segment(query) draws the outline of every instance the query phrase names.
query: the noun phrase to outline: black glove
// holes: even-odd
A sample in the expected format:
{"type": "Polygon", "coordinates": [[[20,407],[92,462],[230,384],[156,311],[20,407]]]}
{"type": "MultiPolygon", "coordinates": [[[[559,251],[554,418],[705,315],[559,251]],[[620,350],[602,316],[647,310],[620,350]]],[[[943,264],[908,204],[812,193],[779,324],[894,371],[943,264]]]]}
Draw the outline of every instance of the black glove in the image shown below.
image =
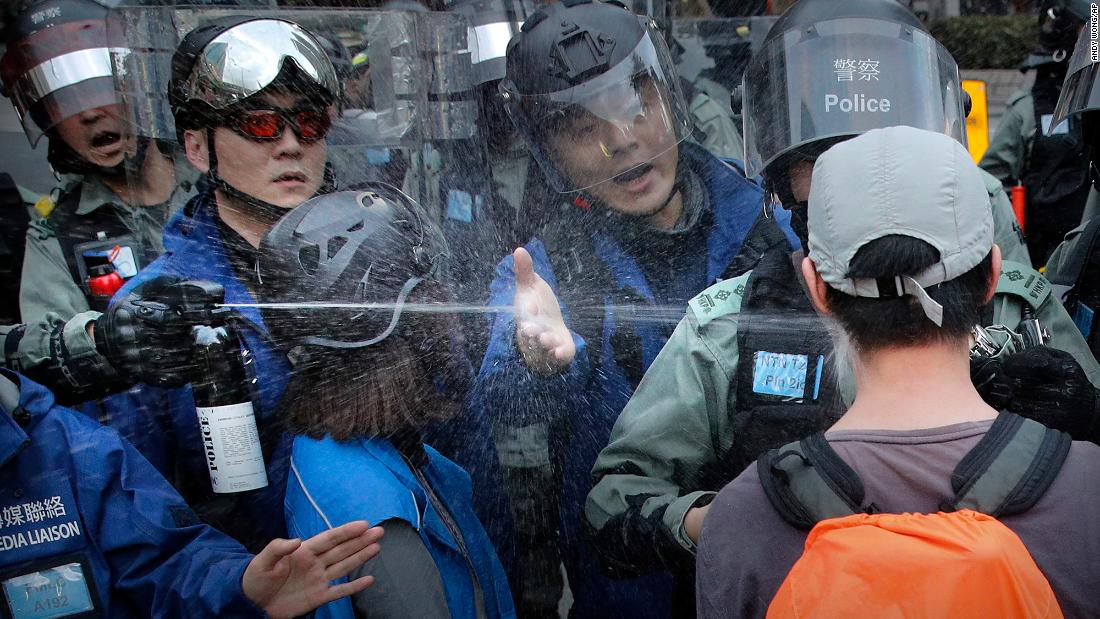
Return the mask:
{"type": "Polygon", "coordinates": [[[1076,440],[1097,441],[1097,393],[1080,364],[1069,353],[1047,346],[1038,346],[1004,358],[1003,363],[1005,373],[1012,387],[1013,395],[1009,410],[1014,413],[1040,422],[1049,427],[1067,432],[1076,440]]]}
{"type": "Polygon", "coordinates": [[[997,410],[1004,410],[1009,408],[1013,394],[1011,382],[1005,373],[1003,365],[1000,360],[988,357],[972,357],[970,361],[970,371],[972,382],[975,388],[986,403],[997,410]]]}
{"type": "Polygon", "coordinates": [[[177,387],[190,382],[192,361],[191,323],[185,315],[183,288],[190,283],[173,276],[159,276],[136,287],[124,298],[113,303],[95,323],[94,336],[97,349],[125,379],[133,383],[144,383],[164,387],[177,387]]]}

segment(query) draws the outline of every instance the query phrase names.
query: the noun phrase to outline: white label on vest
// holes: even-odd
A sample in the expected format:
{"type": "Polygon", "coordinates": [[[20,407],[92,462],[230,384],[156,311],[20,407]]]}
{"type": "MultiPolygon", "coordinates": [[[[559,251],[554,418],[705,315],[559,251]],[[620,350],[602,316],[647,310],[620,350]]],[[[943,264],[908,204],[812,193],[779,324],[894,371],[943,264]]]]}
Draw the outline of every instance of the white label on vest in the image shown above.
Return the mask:
{"type": "Polygon", "coordinates": [[[223,494],[247,491],[265,487],[268,483],[252,402],[245,403],[214,407],[196,407],[204,450],[214,492],[223,494]]]}
{"type": "Polygon", "coordinates": [[[1050,127],[1053,120],[1053,114],[1043,114],[1040,117],[1042,135],[1054,135],[1069,134],[1069,121],[1065,120],[1060,123],[1054,128],[1053,132],[1051,132],[1050,127]]]}
{"type": "Polygon", "coordinates": [[[761,394],[795,398],[802,398],[805,393],[809,356],[802,354],[777,353],[757,350],[754,354],[753,391],[761,394]]]}
{"type": "Polygon", "coordinates": [[[3,581],[3,593],[12,617],[16,619],[55,619],[84,613],[95,610],[88,583],[81,564],[74,562],[43,570],[33,572],[3,581]]]}

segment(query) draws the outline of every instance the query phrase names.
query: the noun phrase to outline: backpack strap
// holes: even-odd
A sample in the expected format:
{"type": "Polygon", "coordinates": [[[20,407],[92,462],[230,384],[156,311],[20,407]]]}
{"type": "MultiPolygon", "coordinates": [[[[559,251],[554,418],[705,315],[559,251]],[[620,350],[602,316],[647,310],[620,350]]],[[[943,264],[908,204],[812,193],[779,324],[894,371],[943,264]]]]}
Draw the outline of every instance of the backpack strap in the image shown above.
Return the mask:
{"type": "Polygon", "coordinates": [[[809,530],[819,521],[864,512],[874,511],[874,505],[863,509],[864,487],[859,477],[830,446],[823,433],[819,432],[806,438],[766,452],[758,460],[758,474],[766,495],[773,506],[785,521],[797,528],[809,530]]]}
{"type": "Polygon", "coordinates": [[[1002,412],[979,442],[958,464],[951,477],[952,487],[955,493],[954,501],[941,506],[947,510],[970,509],[996,517],[1021,513],[1031,508],[1043,495],[1057,476],[1068,454],[1072,441],[1068,434],[1048,428],[1032,420],[1002,412]]]}
{"type": "MultiPolygon", "coordinates": [[[[1016,415],[1002,412],[979,442],[958,464],[950,478],[955,497],[940,504],[944,511],[970,509],[996,517],[1022,513],[1036,504],[1056,478],[1068,454],[1072,441],[1069,435],[1016,415]]],[[[783,519],[794,527],[808,530],[822,520],[860,513],[875,513],[879,509],[872,503],[863,507],[864,488],[858,475],[831,447],[822,432],[764,453],[758,461],[758,473],[766,496],[783,519]]]]}

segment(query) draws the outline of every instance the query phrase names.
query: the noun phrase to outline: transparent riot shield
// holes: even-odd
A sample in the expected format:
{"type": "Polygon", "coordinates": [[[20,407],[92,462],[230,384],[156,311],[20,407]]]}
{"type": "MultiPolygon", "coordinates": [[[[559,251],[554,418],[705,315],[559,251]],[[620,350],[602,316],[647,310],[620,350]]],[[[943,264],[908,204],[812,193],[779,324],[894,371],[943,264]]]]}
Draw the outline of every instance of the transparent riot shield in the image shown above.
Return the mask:
{"type": "Polygon", "coordinates": [[[759,18],[713,18],[709,19],[676,17],[672,22],[673,48],[677,67],[694,124],[696,140],[714,154],[740,160],[745,157],[739,106],[730,106],[753,50],[753,34],[761,24],[759,18]]]}
{"type": "Polygon", "coordinates": [[[231,15],[270,16],[288,20],[343,46],[351,65],[339,73],[342,90],[326,140],[328,165],[334,188],[356,188],[368,182],[384,182],[400,188],[422,204],[443,229],[452,247],[454,269],[450,270],[459,299],[474,302],[485,299],[493,266],[507,248],[499,247],[492,223],[485,147],[472,78],[472,61],[476,56],[476,40],[470,42],[468,21],[452,13],[370,11],[357,9],[299,10],[214,7],[192,8],[145,8],[116,10],[118,27],[123,29],[132,49],[121,61],[118,85],[135,126],[159,139],[174,141],[177,137],[166,93],[175,46],[193,27],[231,15]]]}
{"type": "MultiPolygon", "coordinates": [[[[134,125],[164,140],[178,139],[167,92],[175,49],[192,29],[235,14],[287,20],[329,43],[323,46],[336,67],[341,91],[330,111],[332,123],[320,144],[324,149],[327,182],[314,201],[345,191],[405,196],[418,204],[416,211],[446,239],[447,252],[420,250],[415,259],[429,261],[445,287],[447,312],[456,316],[448,340],[461,346],[466,380],[440,381],[438,388],[460,403],[479,358],[472,358],[464,343],[477,340],[473,329],[485,330],[483,308],[494,267],[506,249],[499,248],[493,227],[485,149],[471,74],[472,53],[467,20],[457,14],[330,9],[318,10],[166,7],[116,10],[117,27],[123,29],[130,48],[117,70],[120,91],[134,125]]],[[[282,399],[284,385],[310,363],[304,352],[253,335],[268,318],[259,314],[258,303],[269,297],[276,278],[259,275],[246,283],[249,295],[238,283],[247,278],[256,243],[237,252],[231,246],[236,228],[207,215],[206,239],[191,240],[223,246],[230,262],[243,259],[244,268],[190,266],[195,277],[227,278],[225,307],[250,319],[242,329],[245,345],[254,348],[255,364],[250,367],[262,396],[255,402],[260,435],[265,436],[265,417],[295,404],[282,399]]],[[[495,451],[486,425],[464,414],[437,431],[430,423],[416,428],[433,447],[469,471],[473,477],[474,509],[498,548],[509,548],[507,502],[496,493],[481,501],[481,492],[496,492],[504,486],[497,477],[495,451]]],[[[340,316],[332,303],[354,304],[391,278],[390,266],[380,262],[348,291],[333,291],[317,285],[295,301],[313,306],[316,316],[340,316]]],[[[417,356],[443,339],[432,337],[432,307],[420,313],[415,308],[395,317],[392,327],[417,356]]],[[[315,257],[326,262],[338,255],[354,231],[346,229],[315,249],[315,257]]],[[[330,358],[332,375],[346,378],[358,357],[349,350],[330,358]]],[[[378,404],[387,406],[397,396],[419,403],[428,402],[408,383],[402,390],[386,390],[378,404]]],[[[199,226],[209,201],[200,201],[183,217],[199,226]]],[[[277,131],[292,130],[301,139],[300,120],[282,118],[277,131]]],[[[281,205],[284,222],[296,214],[299,204],[281,205]]],[[[282,483],[269,458],[268,480],[271,485],[282,483]]],[[[309,226],[338,226],[338,221],[312,218],[309,226]]],[[[238,111],[232,110],[233,130],[250,140],[241,130],[238,111]]],[[[271,212],[257,206],[256,217],[271,222],[271,212]]],[[[262,263],[266,245],[260,243],[256,264],[262,263]]],[[[233,164],[219,154],[219,168],[233,164]]],[[[433,385],[430,366],[427,376],[417,376],[433,385]]],[[[351,255],[347,264],[355,264],[363,256],[351,255]]],[[[206,484],[201,468],[195,477],[206,484]]],[[[411,378],[413,370],[397,365],[411,378]]]]}

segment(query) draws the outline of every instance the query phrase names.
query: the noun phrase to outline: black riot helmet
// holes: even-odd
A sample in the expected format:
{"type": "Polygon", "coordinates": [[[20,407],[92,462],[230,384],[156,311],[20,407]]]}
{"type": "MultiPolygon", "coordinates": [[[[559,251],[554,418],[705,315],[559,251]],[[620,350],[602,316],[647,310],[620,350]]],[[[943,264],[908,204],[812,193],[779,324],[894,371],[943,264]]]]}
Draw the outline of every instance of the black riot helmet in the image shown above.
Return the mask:
{"type": "Polygon", "coordinates": [[[183,131],[190,129],[206,129],[209,166],[207,176],[211,184],[228,195],[274,217],[281,215],[283,209],[233,187],[217,174],[218,163],[214,129],[255,98],[272,88],[283,88],[304,96],[309,104],[322,111],[335,101],[340,92],[339,82],[331,61],[316,37],[297,24],[282,19],[231,16],[213,20],[190,31],[179,44],[172,58],[172,74],[168,87],[169,102],[175,121],[177,139],[183,145],[183,131]]]}
{"type": "Polygon", "coordinates": [[[1090,151],[1092,183],[1100,190],[1100,170],[1097,165],[1097,153],[1100,148],[1100,85],[1096,76],[1100,70],[1100,56],[1093,33],[1100,25],[1097,20],[1090,18],[1080,32],[1072,55],[1069,60],[1066,77],[1053,112],[1053,117],[1048,129],[1048,134],[1052,134],[1061,123],[1072,117],[1080,117],[1084,140],[1090,151]]]}
{"type": "Polygon", "coordinates": [[[747,68],[743,80],[743,110],[747,173],[751,177],[765,172],[770,186],[783,185],[774,177],[784,173],[791,157],[812,159],[831,144],[876,128],[905,125],[947,134],[966,145],[965,122],[966,97],[961,88],[957,65],[947,50],[933,39],[914,15],[894,0],[800,0],[777,20],[747,68]]]}
{"type": "Polygon", "coordinates": [[[1098,51],[1091,31],[1100,26],[1096,20],[1089,20],[1080,32],[1073,53],[1070,58],[1065,81],[1055,108],[1050,126],[1050,132],[1066,119],[1077,115],[1100,110],[1100,86],[1097,79],[1097,74],[1100,69],[1100,51],[1098,51]]]}
{"type": "MultiPolygon", "coordinates": [[[[29,3],[4,30],[5,50],[0,62],[0,77],[3,93],[11,99],[30,144],[36,146],[44,134],[49,138],[47,159],[56,172],[110,176],[120,176],[143,160],[149,138],[136,136],[136,153],[127,153],[118,164],[107,167],[88,162],[55,133],[57,125],[74,115],[119,103],[113,66],[123,61],[130,51],[109,26],[109,3],[90,0],[45,0],[29,3]]],[[[107,132],[101,137],[105,140],[123,140],[122,134],[107,132]]]]}
{"type": "Polygon", "coordinates": [[[5,95],[9,97],[20,117],[25,134],[32,146],[59,123],[80,112],[118,103],[113,78],[112,53],[126,53],[125,45],[120,41],[111,41],[108,32],[108,8],[91,0],[45,0],[28,5],[4,31],[6,49],[0,61],[0,71],[5,95]]]}
{"type": "Polygon", "coordinates": [[[1039,48],[1030,53],[1021,65],[1019,70],[1024,71],[1052,64],[1061,64],[1060,77],[1064,77],[1065,61],[1073,50],[1079,30],[1089,18],[1089,4],[1083,0],[1043,0],[1038,16],[1039,36],[1039,48]]]}
{"type": "Polygon", "coordinates": [[[583,149],[594,157],[619,158],[637,169],[661,155],[690,135],[691,123],[666,42],[652,19],[631,13],[620,5],[594,0],[567,0],[547,6],[531,16],[507,47],[506,76],[500,86],[509,114],[552,185],[560,192],[581,191],[615,177],[587,171],[568,173],[560,167],[563,149],[583,149]],[[633,143],[631,152],[624,152],[607,143],[608,132],[616,133],[614,138],[633,143]],[[634,140],[638,126],[645,126],[658,139],[634,140]]]}
{"type": "Polygon", "coordinates": [[[283,86],[304,94],[323,108],[334,102],[339,93],[339,83],[331,61],[316,37],[295,23],[280,19],[239,16],[231,16],[211,21],[190,31],[179,44],[172,58],[172,76],[167,90],[181,144],[183,130],[216,126],[229,111],[270,87],[283,86]]]}
{"type": "Polygon", "coordinates": [[[439,280],[447,248],[444,238],[419,205],[397,189],[381,183],[371,183],[363,190],[334,192],[310,199],[286,214],[261,240],[257,269],[262,282],[262,316],[274,339],[289,349],[304,345],[339,350],[360,349],[381,342],[397,328],[410,293],[425,280],[439,280]]]}

